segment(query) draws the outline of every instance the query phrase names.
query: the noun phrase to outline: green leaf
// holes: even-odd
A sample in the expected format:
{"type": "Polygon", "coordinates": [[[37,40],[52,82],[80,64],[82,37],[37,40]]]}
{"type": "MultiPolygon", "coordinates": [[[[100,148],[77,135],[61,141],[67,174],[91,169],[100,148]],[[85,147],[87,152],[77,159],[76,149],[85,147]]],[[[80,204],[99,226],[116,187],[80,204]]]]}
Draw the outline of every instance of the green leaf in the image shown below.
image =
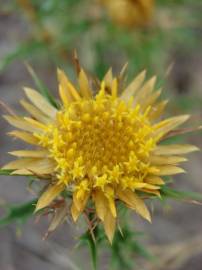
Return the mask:
{"type": "Polygon", "coordinates": [[[130,270],[134,269],[135,263],[131,258],[134,258],[134,256],[140,256],[145,258],[146,259],[150,260],[154,258],[145,248],[144,246],[140,244],[137,238],[143,235],[141,234],[143,233],[135,231],[128,226],[126,223],[122,229],[122,234],[121,232],[117,230],[113,241],[113,245],[110,247],[112,255],[111,258],[111,264],[112,268],[117,270],[120,269],[130,270]]]}
{"type": "Polygon", "coordinates": [[[89,247],[92,260],[92,262],[93,270],[96,270],[97,268],[97,248],[96,244],[93,239],[91,234],[88,230],[87,232],[83,234],[80,238],[80,245],[85,245],[83,244],[87,243],[89,247]]]}
{"type": "Polygon", "coordinates": [[[137,241],[133,241],[133,243],[131,243],[131,247],[134,252],[140,256],[143,257],[148,260],[153,260],[154,258],[154,256],[142,245],[137,241]]]}
{"type": "Polygon", "coordinates": [[[41,42],[32,40],[30,40],[21,44],[14,50],[6,55],[0,62],[0,72],[4,70],[9,64],[15,60],[20,59],[27,57],[28,57],[34,53],[39,50],[40,51],[44,46],[45,45],[41,42]]]}
{"type": "Polygon", "coordinates": [[[88,232],[87,237],[89,246],[91,253],[92,262],[93,268],[95,270],[97,269],[97,249],[96,244],[92,238],[91,234],[89,233],[91,232],[88,232]]]}
{"type": "Polygon", "coordinates": [[[162,197],[167,198],[172,198],[178,200],[186,200],[190,202],[202,201],[202,195],[201,193],[193,192],[184,191],[180,191],[170,188],[167,186],[162,186],[161,189],[161,193],[162,197]]]}
{"type": "Polygon", "coordinates": [[[12,170],[6,170],[0,169],[0,175],[4,175],[7,176],[11,174],[12,170]]]}
{"type": "Polygon", "coordinates": [[[37,89],[50,103],[51,104],[56,108],[59,108],[59,106],[54,98],[50,93],[48,89],[39,78],[36,74],[32,67],[27,63],[26,64],[26,68],[27,66],[28,71],[36,85],[37,89]]]}
{"type": "Polygon", "coordinates": [[[23,204],[17,205],[19,206],[11,206],[8,208],[8,212],[6,216],[4,218],[0,219],[0,227],[3,227],[9,224],[16,222],[23,222],[32,215],[35,209],[35,205],[37,201],[37,199],[33,199],[35,200],[32,200],[23,204]]]}
{"type": "Polygon", "coordinates": [[[125,235],[123,236],[119,233],[121,232],[116,232],[115,237],[113,241],[113,245],[110,247],[112,256],[111,257],[111,265],[112,269],[117,269],[115,270],[122,269],[129,270],[133,268],[134,264],[133,266],[131,259],[129,255],[131,246],[130,248],[128,241],[127,243],[127,236],[125,235]]]}

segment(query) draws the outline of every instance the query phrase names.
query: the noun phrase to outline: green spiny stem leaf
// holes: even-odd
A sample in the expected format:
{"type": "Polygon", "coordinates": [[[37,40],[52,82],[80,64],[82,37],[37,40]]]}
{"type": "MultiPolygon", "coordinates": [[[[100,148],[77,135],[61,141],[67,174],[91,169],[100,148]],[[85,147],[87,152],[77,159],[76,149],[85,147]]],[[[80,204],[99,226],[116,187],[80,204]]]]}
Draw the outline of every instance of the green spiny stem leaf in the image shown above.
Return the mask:
{"type": "Polygon", "coordinates": [[[92,237],[91,233],[88,230],[87,232],[83,234],[80,238],[80,244],[79,242],[80,247],[82,244],[82,246],[86,245],[87,242],[88,245],[90,250],[92,262],[93,270],[96,270],[97,268],[97,247],[96,243],[92,237]]]}
{"type": "Polygon", "coordinates": [[[161,189],[161,193],[162,197],[167,198],[171,198],[179,200],[185,200],[189,202],[193,202],[200,201],[201,203],[202,199],[202,194],[200,193],[195,192],[179,191],[174,189],[167,186],[162,186],[161,189]]]}
{"type": "Polygon", "coordinates": [[[28,70],[28,71],[36,85],[37,89],[50,103],[51,104],[56,108],[59,108],[59,106],[55,99],[54,98],[50,93],[48,89],[44,84],[39,78],[31,66],[27,63],[26,62],[26,66],[28,70]]]}
{"type": "Polygon", "coordinates": [[[96,244],[93,239],[92,236],[88,230],[87,235],[87,239],[91,253],[92,262],[93,268],[95,270],[97,269],[97,248],[96,244]]]}
{"type": "Polygon", "coordinates": [[[16,176],[14,177],[19,176],[17,177],[21,176],[25,176],[23,174],[21,175],[17,174],[13,174],[11,173],[15,170],[8,170],[0,169],[0,175],[9,176],[9,175],[12,176],[16,176]]]}
{"type": "Polygon", "coordinates": [[[0,72],[1,72],[11,63],[15,60],[20,59],[24,59],[37,51],[41,51],[41,50],[44,46],[45,45],[41,42],[33,40],[29,40],[19,45],[17,48],[6,55],[4,57],[0,62],[0,72]]]}
{"type": "Polygon", "coordinates": [[[35,200],[32,200],[23,204],[21,204],[17,206],[12,206],[8,207],[8,212],[6,216],[1,219],[0,220],[0,227],[3,227],[11,223],[16,222],[23,222],[32,215],[35,209],[35,205],[37,201],[37,199],[33,199],[35,200]]]}
{"type": "Polygon", "coordinates": [[[7,176],[11,174],[12,170],[6,170],[0,169],[0,175],[4,175],[7,176]]]}
{"type": "Polygon", "coordinates": [[[150,260],[154,259],[154,256],[142,245],[137,241],[133,241],[133,243],[131,243],[131,250],[133,251],[140,256],[145,258],[146,259],[150,260]]]}
{"type": "MultiPolygon", "coordinates": [[[[111,265],[113,269],[122,269],[131,270],[133,266],[131,261],[129,257],[128,258],[129,252],[126,252],[126,248],[129,249],[129,247],[127,241],[127,236],[126,234],[123,236],[117,231],[114,238],[113,243],[113,244],[111,247],[111,255],[112,253],[111,260],[111,265]]],[[[123,235],[125,233],[124,231],[123,235]]]]}
{"type": "Polygon", "coordinates": [[[137,240],[137,237],[141,236],[142,234],[131,229],[130,228],[126,223],[122,229],[122,234],[121,232],[117,230],[115,236],[111,250],[112,255],[111,260],[111,264],[114,270],[115,269],[127,269],[129,270],[134,269],[135,264],[136,263],[130,259],[135,256],[140,256],[145,258],[149,260],[151,260],[153,257],[145,248],[144,246],[140,244],[137,240]]]}

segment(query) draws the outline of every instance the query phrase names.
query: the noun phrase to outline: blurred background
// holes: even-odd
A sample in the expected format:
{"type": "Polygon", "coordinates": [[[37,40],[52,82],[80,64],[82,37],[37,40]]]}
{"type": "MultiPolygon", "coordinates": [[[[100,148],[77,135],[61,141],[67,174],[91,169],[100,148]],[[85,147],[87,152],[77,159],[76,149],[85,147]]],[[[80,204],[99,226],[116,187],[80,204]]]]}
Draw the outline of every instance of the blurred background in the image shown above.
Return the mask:
{"type": "MultiPolygon", "coordinates": [[[[119,72],[125,63],[129,63],[128,76],[129,80],[138,72],[144,69],[148,69],[148,77],[157,74],[159,86],[164,86],[164,96],[170,99],[168,114],[192,113],[193,117],[190,122],[190,126],[196,126],[202,123],[202,55],[201,51],[202,37],[202,1],[195,0],[78,0],[7,0],[0,0],[0,99],[18,112],[23,112],[18,102],[23,95],[22,86],[36,87],[24,64],[29,62],[39,77],[57,98],[57,90],[56,67],[62,67],[74,80],[73,54],[76,48],[82,66],[91,74],[95,74],[101,79],[108,69],[112,65],[115,74],[119,72]]],[[[137,264],[137,269],[146,270],[202,270],[202,207],[198,205],[167,200],[160,203],[159,201],[152,204],[153,220],[151,226],[133,214],[133,224],[136,230],[144,232],[144,236],[137,240],[146,245],[150,253],[159,258],[151,262],[137,257],[135,253],[129,258],[137,264]]],[[[25,270],[30,269],[67,270],[90,269],[90,261],[86,249],[77,249],[76,240],[79,234],[79,227],[69,223],[58,230],[45,241],[41,241],[48,225],[47,220],[43,219],[37,222],[32,218],[23,225],[13,224],[0,229],[0,270],[25,270]]],[[[22,177],[10,177],[0,176],[0,205],[19,204],[33,198],[27,187],[27,179],[22,177]]],[[[190,155],[190,161],[184,166],[188,173],[175,178],[175,187],[182,190],[202,192],[201,166],[202,162],[201,152],[190,155]]],[[[20,144],[4,135],[11,129],[1,116],[0,123],[1,128],[0,145],[1,152],[0,159],[0,167],[11,159],[6,153],[11,150],[22,148],[20,144]]],[[[183,141],[202,147],[201,131],[195,134],[183,136],[183,141]]],[[[112,270],[108,265],[110,253],[103,251],[100,270],[112,270]]],[[[0,207],[0,216],[4,215],[6,207],[0,207]]],[[[5,113],[4,108],[0,107],[1,115],[5,113]]]]}

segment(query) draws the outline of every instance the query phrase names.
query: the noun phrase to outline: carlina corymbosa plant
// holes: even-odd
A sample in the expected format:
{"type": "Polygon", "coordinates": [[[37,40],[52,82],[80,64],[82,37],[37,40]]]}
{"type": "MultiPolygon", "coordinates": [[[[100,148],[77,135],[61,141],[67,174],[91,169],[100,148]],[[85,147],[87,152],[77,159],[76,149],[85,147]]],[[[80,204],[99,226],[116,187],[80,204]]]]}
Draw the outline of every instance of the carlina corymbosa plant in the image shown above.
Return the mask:
{"type": "Polygon", "coordinates": [[[161,89],[156,89],[156,77],[145,80],[146,72],[142,71],[129,84],[125,85],[125,75],[126,68],[124,67],[118,76],[114,78],[111,68],[101,81],[97,79],[91,80],[77,62],[78,85],[73,84],[61,69],[57,69],[60,102],[56,102],[49,98],[49,94],[44,96],[37,91],[29,88],[24,88],[26,100],[20,100],[21,104],[27,112],[29,116],[19,116],[14,113],[3,117],[17,129],[10,132],[11,136],[19,139],[33,146],[32,150],[20,150],[9,153],[18,158],[6,165],[1,169],[9,171],[11,175],[23,175],[32,176],[41,181],[37,182],[40,187],[42,182],[41,191],[36,203],[35,212],[42,212],[48,209],[52,211],[54,218],[54,229],[65,220],[68,214],[76,222],[82,213],[92,220],[88,224],[92,233],[96,226],[102,223],[108,239],[112,244],[115,231],[119,218],[117,207],[120,203],[133,210],[145,219],[151,222],[151,215],[145,203],[145,199],[160,197],[166,185],[165,177],[185,172],[179,165],[186,160],[184,155],[199,149],[195,146],[186,144],[161,144],[168,138],[183,131],[176,128],[184,123],[189,119],[189,115],[182,115],[164,119],[164,111],[167,104],[166,100],[159,100],[161,89]]]}

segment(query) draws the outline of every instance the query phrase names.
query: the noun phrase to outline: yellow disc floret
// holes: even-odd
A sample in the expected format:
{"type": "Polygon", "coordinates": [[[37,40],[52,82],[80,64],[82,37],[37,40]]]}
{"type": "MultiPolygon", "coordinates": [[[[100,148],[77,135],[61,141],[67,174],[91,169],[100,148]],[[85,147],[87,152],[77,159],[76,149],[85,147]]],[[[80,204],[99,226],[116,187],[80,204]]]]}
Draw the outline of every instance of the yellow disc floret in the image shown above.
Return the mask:
{"type": "Polygon", "coordinates": [[[56,119],[43,134],[37,134],[37,138],[40,139],[40,143],[50,152],[50,157],[54,159],[56,165],[55,170],[58,181],[74,185],[78,191],[80,187],[85,178],[90,188],[99,188],[103,190],[109,185],[115,186],[120,185],[123,189],[130,188],[135,189],[135,182],[143,182],[145,178],[152,169],[150,162],[150,154],[156,145],[156,139],[153,135],[154,130],[147,116],[147,113],[143,114],[140,111],[140,106],[132,107],[120,100],[109,95],[102,90],[98,94],[93,100],[82,100],[70,104],[69,108],[64,108],[57,113],[56,119]],[[134,185],[130,184],[132,180],[134,185]]]}

